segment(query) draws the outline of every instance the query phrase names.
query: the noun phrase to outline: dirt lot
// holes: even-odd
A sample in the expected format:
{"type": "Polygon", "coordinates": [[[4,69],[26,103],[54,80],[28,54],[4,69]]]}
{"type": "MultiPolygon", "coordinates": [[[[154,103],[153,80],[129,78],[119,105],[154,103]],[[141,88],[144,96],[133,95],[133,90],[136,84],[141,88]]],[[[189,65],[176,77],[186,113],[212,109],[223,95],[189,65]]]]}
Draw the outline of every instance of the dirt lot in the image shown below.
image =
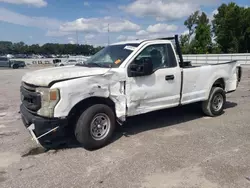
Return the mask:
{"type": "Polygon", "coordinates": [[[21,77],[27,72],[32,70],[27,68],[16,70],[8,69],[0,70],[0,175],[0,188],[27,188],[32,187],[36,188],[75,187],[83,188],[94,187],[124,188],[131,187],[142,187],[147,188],[151,187],[198,188],[236,187],[243,188],[250,187],[250,69],[244,69],[244,76],[238,90],[228,96],[225,112],[222,116],[214,118],[204,117],[196,105],[192,105],[152,113],[130,119],[123,128],[118,129],[114,141],[106,147],[99,150],[90,152],[78,147],[61,149],[45,152],[34,144],[20,120],[19,109],[19,89],[21,77]]]}

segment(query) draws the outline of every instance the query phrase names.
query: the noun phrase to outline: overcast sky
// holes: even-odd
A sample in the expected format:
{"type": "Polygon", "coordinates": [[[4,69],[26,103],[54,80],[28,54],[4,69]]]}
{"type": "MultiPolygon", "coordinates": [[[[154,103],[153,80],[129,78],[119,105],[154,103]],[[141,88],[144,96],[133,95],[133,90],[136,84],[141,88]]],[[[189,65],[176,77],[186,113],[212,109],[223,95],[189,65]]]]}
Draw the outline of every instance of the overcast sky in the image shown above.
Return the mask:
{"type": "MultiPolygon", "coordinates": [[[[37,43],[42,44],[49,42],[66,43],[76,43],[77,34],[78,32],[78,42],[99,45],[105,45],[108,40],[108,27],[111,42],[141,38],[149,38],[169,36],[176,33],[181,34],[187,30],[183,24],[184,20],[193,12],[196,10],[204,11],[211,18],[217,7],[223,2],[228,4],[229,0],[119,0],[94,0],[90,1],[78,0],[0,0],[0,40],[10,41],[15,42],[22,41],[29,44],[37,43]]],[[[243,6],[249,5],[249,0],[237,0],[236,3],[243,6]]]]}

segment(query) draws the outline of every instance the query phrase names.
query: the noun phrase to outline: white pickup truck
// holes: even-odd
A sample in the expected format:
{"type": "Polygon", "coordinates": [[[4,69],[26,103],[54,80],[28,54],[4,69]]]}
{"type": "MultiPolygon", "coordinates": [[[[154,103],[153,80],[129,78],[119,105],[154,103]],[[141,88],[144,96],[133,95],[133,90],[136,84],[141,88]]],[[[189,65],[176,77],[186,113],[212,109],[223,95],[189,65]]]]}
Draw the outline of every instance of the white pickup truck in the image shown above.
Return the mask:
{"type": "Polygon", "coordinates": [[[242,72],[240,66],[236,61],[221,63],[215,65],[193,66],[183,60],[181,51],[178,40],[177,34],[175,37],[150,40],[139,40],[122,42],[113,44],[106,47],[87,60],[84,64],[80,64],[64,67],[49,68],[28,73],[22,78],[21,89],[21,102],[20,110],[23,122],[30,132],[34,140],[46,148],[54,147],[55,143],[59,143],[65,139],[67,134],[73,134],[78,142],[86,149],[97,149],[107,145],[110,141],[116,126],[125,122],[127,117],[146,113],[158,110],[197,102],[201,102],[201,108],[206,115],[211,116],[217,116],[222,114],[223,109],[226,99],[226,94],[235,91],[240,81],[242,72]],[[175,39],[175,44],[170,41],[175,39]]]}

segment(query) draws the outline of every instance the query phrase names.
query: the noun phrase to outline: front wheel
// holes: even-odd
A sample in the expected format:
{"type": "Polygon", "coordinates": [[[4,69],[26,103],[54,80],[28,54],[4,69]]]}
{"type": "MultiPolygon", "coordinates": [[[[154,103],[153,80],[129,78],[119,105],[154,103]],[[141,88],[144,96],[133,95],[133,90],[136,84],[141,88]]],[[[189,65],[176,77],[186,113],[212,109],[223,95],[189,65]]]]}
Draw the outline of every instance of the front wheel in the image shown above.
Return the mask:
{"type": "Polygon", "coordinates": [[[18,69],[19,67],[19,65],[15,64],[13,65],[13,69],[18,69]]]}
{"type": "Polygon", "coordinates": [[[222,88],[218,87],[213,87],[210,93],[210,95],[208,100],[203,102],[202,105],[202,109],[205,114],[212,117],[221,115],[223,112],[224,106],[226,102],[226,96],[225,92],[222,88]]]}
{"type": "Polygon", "coordinates": [[[114,112],[109,106],[102,104],[96,104],[86,109],[81,115],[78,120],[76,124],[75,131],[75,135],[77,140],[84,148],[89,150],[98,149],[106,145],[110,142],[112,136],[115,128],[115,116],[114,112]]]}

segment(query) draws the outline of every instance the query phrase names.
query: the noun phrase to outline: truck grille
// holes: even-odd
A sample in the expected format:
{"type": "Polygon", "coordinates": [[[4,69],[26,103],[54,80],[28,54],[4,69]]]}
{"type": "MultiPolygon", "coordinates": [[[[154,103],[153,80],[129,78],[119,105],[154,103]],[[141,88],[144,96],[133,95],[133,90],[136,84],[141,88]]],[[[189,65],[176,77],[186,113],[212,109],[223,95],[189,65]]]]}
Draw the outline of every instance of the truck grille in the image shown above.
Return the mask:
{"type": "Polygon", "coordinates": [[[35,91],[36,89],[36,87],[29,84],[23,82],[20,89],[21,96],[21,100],[23,104],[28,110],[33,112],[36,113],[41,107],[41,95],[35,91]]]}

